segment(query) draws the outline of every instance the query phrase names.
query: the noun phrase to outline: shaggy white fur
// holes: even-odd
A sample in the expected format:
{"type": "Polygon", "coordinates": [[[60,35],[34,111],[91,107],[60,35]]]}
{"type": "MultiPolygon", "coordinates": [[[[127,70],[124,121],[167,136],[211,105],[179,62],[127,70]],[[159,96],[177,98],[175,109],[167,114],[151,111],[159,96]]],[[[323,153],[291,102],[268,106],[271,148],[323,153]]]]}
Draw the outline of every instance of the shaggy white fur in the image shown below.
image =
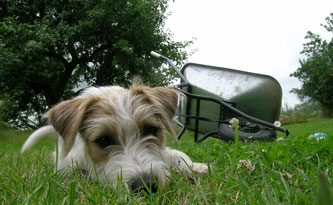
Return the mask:
{"type": "Polygon", "coordinates": [[[133,190],[143,186],[143,182],[151,185],[151,191],[156,191],[157,184],[162,188],[170,176],[169,168],[179,172],[185,172],[185,176],[192,177],[192,173],[208,173],[208,166],[203,163],[193,163],[185,153],[165,147],[165,137],[162,129],[166,128],[173,136],[172,119],[177,111],[178,99],[178,94],[173,90],[165,88],[151,88],[143,86],[137,86],[127,89],[117,86],[88,88],[78,97],[61,103],[50,109],[46,115],[51,125],[40,128],[31,135],[23,146],[21,152],[26,151],[43,138],[49,136],[58,136],[58,152],[53,153],[58,170],[70,171],[74,167],[90,172],[94,179],[116,185],[120,178],[125,183],[133,190]]]}

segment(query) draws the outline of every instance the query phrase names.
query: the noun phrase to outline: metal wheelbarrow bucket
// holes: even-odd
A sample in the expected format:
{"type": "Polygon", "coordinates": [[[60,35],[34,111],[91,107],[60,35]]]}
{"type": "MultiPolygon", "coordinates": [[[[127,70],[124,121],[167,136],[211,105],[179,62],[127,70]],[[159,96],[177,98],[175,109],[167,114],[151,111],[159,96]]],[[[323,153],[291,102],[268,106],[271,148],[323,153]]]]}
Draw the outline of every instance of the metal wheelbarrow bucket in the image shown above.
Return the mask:
{"type": "Polygon", "coordinates": [[[231,128],[229,123],[232,118],[237,118],[239,121],[238,135],[240,140],[273,140],[276,136],[276,130],[289,134],[287,130],[272,124],[279,119],[281,104],[282,92],[280,84],[273,77],[265,75],[224,68],[204,65],[191,63],[187,64],[179,71],[169,59],[157,53],[151,53],[156,57],[158,57],[168,62],[173,69],[177,72],[181,79],[181,83],[176,86],[176,89],[183,94],[180,101],[178,121],[176,122],[183,128],[178,135],[179,140],[186,129],[194,131],[194,137],[196,142],[200,142],[210,136],[227,141],[235,139],[235,131],[231,128]],[[204,135],[198,140],[199,133],[204,135]]]}

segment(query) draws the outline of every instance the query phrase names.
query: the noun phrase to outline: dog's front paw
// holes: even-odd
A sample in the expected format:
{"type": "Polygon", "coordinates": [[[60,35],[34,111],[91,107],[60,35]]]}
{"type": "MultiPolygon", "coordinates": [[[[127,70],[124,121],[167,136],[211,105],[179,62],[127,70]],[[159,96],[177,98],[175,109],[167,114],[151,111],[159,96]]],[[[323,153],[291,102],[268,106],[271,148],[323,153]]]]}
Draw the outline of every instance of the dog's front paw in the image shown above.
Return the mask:
{"type": "Polygon", "coordinates": [[[174,155],[171,163],[171,167],[174,171],[179,172],[183,172],[187,175],[191,176],[192,175],[192,171],[191,171],[193,164],[193,163],[190,159],[186,154],[175,150],[174,153],[174,155]]]}
{"type": "Polygon", "coordinates": [[[204,174],[207,175],[208,173],[208,168],[207,164],[203,163],[193,163],[189,157],[184,153],[180,151],[172,149],[167,149],[166,152],[166,157],[170,168],[177,172],[182,172],[191,177],[193,174],[196,175],[204,174]]]}
{"type": "Polygon", "coordinates": [[[184,153],[180,151],[173,149],[171,149],[167,148],[164,153],[164,157],[166,160],[166,161],[170,168],[178,173],[181,172],[185,173],[185,174],[190,176],[192,175],[192,171],[191,171],[193,164],[193,163],[189,157],[184,153]]]}
{"type": "Polygon", "coordinates": [[[203,163],[193,163],[193,171],[194,171],[196,175],[198,175],[202,174],[207,175],[208,173],[209,168],[208,168],[207,164],[203,163]]]}

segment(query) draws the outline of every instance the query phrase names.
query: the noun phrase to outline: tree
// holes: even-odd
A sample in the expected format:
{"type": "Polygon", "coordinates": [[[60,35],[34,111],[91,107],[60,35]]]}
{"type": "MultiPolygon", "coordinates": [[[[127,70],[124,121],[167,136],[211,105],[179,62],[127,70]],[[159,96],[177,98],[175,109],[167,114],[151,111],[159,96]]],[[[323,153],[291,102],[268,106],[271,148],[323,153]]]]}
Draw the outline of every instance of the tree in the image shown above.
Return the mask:
{"type": "Polygon", "coordinates": [[[176,42],[172,41],[172,33],[164,28],[165,22],[168,15],[166,11],[168,6],[167,0],[126,0],[45,0],[41,1],[21,0],[2,0],[0,5],[0,118],[19,127],[34,127],[40,124],[40,115],[51,106],[62,100],[67,99],[75,94],[73,90],[83,82],[93,85],[110,85],[114,84],[128,86],[134,76],[140,76],[149,85],[168,85],[175,77],[175,73],[165,67],[161,66],[161,62],[151,59],[150,54],[152,50],[159,52],[176,60],[178,66],[188,58],[185,48],[190,45],[192,41],[176,42]],[[35,116],[37,123],[32,121],[28,116],[35,116]]]}
{"type": "MultiPolygon", "coordinates": [[[[302,87],[299,89],[295,88],[290,91],[296,93],[301,99],[310,98],[311,100],[318,101],[322,105],[325,110],[324,112],[326,116],[333,116],[333,38],[328,42],[324,40],[317,34],[315,34],[309,31],[305,38],[311,40],[305,44],[302,52],[301,53],[305,55],[307,59],[300,59],[300,66],[291,76],[298,78],[302,83],[302,87]]],[[[326,19],[327,24],[322,26],[329,32],[333,33],[333,12],[326,19]]]]}

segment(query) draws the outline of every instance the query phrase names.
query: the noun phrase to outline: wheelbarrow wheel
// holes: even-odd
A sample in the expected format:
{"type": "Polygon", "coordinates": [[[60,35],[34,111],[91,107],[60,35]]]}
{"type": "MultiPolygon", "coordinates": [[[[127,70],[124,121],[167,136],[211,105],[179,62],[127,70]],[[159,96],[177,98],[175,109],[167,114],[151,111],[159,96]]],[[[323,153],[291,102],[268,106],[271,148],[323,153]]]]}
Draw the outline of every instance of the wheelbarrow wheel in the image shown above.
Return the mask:
{"type": "MultiPolygon", "coordinates": [[[[263,129],[255,133],[247,133],[240,131],[238,131],[239,140],[242,141],[253,141],[257,140],[262,141],[271,141],[275,139],[276,137],[276,131],[266,130],[263,129]]],[[[230,128],[228,124],[221,124],[219,128],[218,133],[220,139],[226,141],[234,141],[235,139],[235,131],[231,128],[230,128]]]]}

